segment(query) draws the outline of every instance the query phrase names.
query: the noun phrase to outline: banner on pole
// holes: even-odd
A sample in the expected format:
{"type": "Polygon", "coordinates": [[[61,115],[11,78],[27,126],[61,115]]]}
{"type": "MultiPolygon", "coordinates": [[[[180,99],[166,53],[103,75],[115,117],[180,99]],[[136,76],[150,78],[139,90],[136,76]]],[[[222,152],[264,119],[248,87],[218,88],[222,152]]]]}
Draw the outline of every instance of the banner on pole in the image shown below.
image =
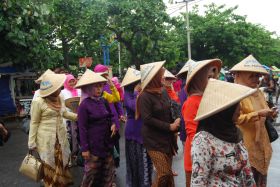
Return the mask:
{"type": "Polygon", "coordinates": [[[93,61],[92,57],[85,57],[83,58],[79,58],[79,67],[90,67],[91,66],[93,61]]]}

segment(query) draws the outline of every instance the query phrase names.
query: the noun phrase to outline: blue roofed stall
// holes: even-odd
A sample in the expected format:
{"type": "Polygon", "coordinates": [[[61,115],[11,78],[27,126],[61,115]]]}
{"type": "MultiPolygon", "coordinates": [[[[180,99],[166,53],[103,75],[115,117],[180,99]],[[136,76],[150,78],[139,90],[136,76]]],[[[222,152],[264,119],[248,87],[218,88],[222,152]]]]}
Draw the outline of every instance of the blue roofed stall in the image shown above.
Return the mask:
{"type": "Polygon", "coordinates": [[[11,74],[12,74],[16,73],[16,69],[12,67],[0,67],[0,116],[2,116],[11,115],[16,113],[16,106],[12,95],[11,80],[11,74]]]}
{"type": "Polygon", "coordinates": [[[23,116],[29,113],[31,101],[33,96],[33,92],[36,90],[36,86],[34,83],[34,79],[36,79],[36,73],[31,72],[27,71],[23,72],[18,70],[10,64],[8,66],[0,65],[0,117],[13,116],[23,116]]]}

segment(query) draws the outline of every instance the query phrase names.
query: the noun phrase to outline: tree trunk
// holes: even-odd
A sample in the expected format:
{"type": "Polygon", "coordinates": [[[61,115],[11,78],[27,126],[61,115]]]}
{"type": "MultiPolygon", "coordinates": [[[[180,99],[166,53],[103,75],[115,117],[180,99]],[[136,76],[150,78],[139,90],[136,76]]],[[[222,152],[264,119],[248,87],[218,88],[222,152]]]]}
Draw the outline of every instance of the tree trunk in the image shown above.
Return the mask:
{"type": "Polygon", "coordinates": [[[69,69],[69,48],[67,40],[64,36],[62,39],[62,47],[63,53],[64,63],[64,67],[67,69],[69,69]]]}

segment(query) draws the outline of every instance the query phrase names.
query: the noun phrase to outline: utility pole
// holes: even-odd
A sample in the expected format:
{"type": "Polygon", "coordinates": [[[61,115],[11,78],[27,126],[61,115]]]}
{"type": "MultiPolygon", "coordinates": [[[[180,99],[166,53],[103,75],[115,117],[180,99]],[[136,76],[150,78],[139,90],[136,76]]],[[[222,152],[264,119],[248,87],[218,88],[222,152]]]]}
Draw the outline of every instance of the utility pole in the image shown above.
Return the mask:
{"type": "Polygon", "coordinates": [[[190,36],[190,32],[189,19],[188,4],[190,2],[195,0],[184,0],[180,2],[175,1],[177,2],[174,3],[186,3],[186,18],[187,32],[187,36],[188,52],[188,58],[190,61],[191,57],[191,49],[190,36]]]}
{"type": "Polygon", "coordinates": [[[119,77],[122,77],[121,66],[121,49],[120,42],[118,42],[118,59],[119,63],[118,66],[119,64],[118,70],[119,68],[119,77]]]}

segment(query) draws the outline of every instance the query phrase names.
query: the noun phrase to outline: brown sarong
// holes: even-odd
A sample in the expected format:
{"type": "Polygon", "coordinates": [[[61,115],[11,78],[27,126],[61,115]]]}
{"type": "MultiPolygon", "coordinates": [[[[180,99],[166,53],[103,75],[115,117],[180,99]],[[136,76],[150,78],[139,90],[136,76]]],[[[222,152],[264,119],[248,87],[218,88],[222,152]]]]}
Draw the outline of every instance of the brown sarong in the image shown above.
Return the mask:
{"type": "Polygon", "coordinates": [[[55,148],[55,168],[53,168],[47,164],[45,163],[43,163],[43,178],[45,186],[46,187],[65,187],[70,185],[74,183],[73,182],[72,176],[68,167],[67,165],[64,169],[63,165],[62,152],[61,147],[58,141],[58,139],[56,139],[55,148]]]}
{"type": "Polygon", "coordinates": [[[165,153],[164,153],[157,151],[148,151],[149,156],[150,156],[153,163],[156,169],[156,177],[155,181],[153,181],[152,187],[173,187],[175,186],[174,181],[172,170],[172,155],[168,155],[165,153]]]}
{"type": "Polygon", "coordinates": [[[110,155],[104,158],[96,157],[98,156],[90,155],[90,160],[85,160],[84,169],[84,174],[82,183],[81,187],[110,187],[115,186],[114,180],[115,174],[115,169],[113,156],[110,153],[110,155]]]}

